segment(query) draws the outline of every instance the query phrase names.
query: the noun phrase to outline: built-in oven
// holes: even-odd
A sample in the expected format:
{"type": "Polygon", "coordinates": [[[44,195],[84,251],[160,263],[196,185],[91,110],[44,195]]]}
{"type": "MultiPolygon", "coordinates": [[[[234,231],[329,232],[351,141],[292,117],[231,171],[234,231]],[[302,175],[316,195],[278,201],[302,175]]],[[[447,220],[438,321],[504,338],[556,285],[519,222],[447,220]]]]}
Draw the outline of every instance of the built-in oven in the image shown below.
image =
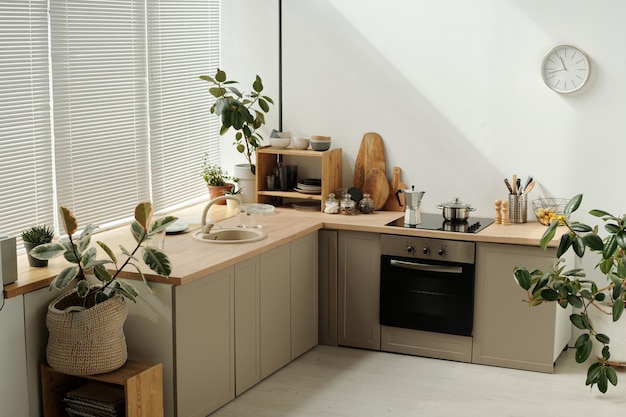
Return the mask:
{"type": "Polygon", "coordinates": [[[464,336],[471,336],[473,327],[475,256],[475,244],[471,242],[384,234],[381,238],[380,305],[380,323],[385,326],[464,336]]]}

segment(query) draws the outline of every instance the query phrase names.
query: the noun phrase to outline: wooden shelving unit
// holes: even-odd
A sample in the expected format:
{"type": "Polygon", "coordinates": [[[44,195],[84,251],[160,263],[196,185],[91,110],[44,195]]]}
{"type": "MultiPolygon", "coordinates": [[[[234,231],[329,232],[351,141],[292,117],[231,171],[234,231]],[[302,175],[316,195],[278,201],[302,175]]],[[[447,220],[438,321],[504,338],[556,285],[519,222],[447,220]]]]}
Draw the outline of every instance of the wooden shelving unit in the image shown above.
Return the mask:
{"type": "Polygon", "coordinates": [[[284,198],[304,200],[314,200],[323,201],[327,198],[329,193],[334,192],[341,187],[342,177],[342,152],[341,148],[330,149],[326,151],[302,150],[298,150],[290,148],[275,148],[269,147],[257,148],[256,161],[256,201],[259,203],[271,203],[275,201],[277,197],[284,198]],[[322,187],[320,194],[305,194],[294,191],[283,191],[267,190],[266,177],[271,174],[276,166],[279,154],[286,157],[297,157],[316,158],[320,160],[320,167],[319,178],[321,179],[322,187]]]}
{"type": "Polygon", "coordinates": [[[63,398],[67,392],[79,386],[89,380],[98,381],[123,387],[125,394],[126,417],[163,417],[163,391],[162,364],[149,364],[133,361],[127,361],[123,367],[110,373],[88,376],[78,376],[68,375],[55,370],[46,364],[41,364],[41,373],[43,404],[43,417],[67,417],[64,407],[63,398]]]}

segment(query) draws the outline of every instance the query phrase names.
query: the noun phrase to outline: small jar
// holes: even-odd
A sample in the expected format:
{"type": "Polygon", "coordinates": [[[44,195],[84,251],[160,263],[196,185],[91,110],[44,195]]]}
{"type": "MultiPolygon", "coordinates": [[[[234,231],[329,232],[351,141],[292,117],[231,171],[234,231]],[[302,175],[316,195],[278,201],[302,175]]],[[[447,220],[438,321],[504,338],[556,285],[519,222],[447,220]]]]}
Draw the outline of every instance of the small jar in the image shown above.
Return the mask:
{"type": "Polygon", "coordinates": [[[374,209],[374,203],[372,199],[371,198],[369,193],[364,193],[363,197],[364,198],[360,200],[359,205],[359,210],[361,213],[368,214],[373,213],[374,209]]]}
{"type": "Polygon", "coordinates": [[[352,215],[356,214],[357,207],[355,201],[353,201],[348,193],[345,193],[341,201],[340,206],[341,210],[341,214],[352,215]]]}
{"type": "Polygon", "coordinates": [[[335,214],[339,213],[340,209],[339,201],[335,198],[335,194],[334,193],[330,193],[327,200],[326,200],[324,208],[324,212],[330,214],[335,214]]]}

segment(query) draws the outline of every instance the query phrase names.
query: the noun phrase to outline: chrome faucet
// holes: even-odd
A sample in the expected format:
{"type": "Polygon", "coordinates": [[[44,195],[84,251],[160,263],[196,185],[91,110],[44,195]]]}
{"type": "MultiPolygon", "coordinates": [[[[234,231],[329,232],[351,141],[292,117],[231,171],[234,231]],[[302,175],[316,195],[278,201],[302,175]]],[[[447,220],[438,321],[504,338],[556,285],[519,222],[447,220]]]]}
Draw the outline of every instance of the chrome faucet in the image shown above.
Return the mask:
{"type": "Polygon", "coordinates": [[[207,222],[207,215],[209,210],[212,205],[219,201],[228,200],[228,199],[237,201],[241,206],[242,202],[240,197],[236,195],[226,194],[228,195],[221,196],[210,200],[205,207],[202,214],[201,219],[201,230],[203,234],[209,234],[211,230],[214,226],[214,222],[207,222]]]}

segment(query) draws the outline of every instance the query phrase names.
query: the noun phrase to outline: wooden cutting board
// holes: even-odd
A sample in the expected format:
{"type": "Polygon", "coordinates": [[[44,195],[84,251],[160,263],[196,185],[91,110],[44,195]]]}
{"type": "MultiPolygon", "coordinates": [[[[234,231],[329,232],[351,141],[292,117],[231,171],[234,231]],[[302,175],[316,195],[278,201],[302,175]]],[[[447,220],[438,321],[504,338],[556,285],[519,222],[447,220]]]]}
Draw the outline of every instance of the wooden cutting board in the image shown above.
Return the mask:
{"type": "Polygon", "coordinates": [[[392,179],[389,183],[389,194],[387,200],[383,206],[383,210],[390,211],[404,211],[404,196],[402,192],[399,196],[402,206],[398,203],[398,199],[396,197],[396,191],[407,188],[406,184],[400,181],[401,170],[400,167],[393,167],[392,179]]]}
{"type": "Polygon", "coordinates": [[[384,147],[382,139],[379,134],[372,132],[368,132],[363,136],[355,164],[354,183],[355,187],[362,190],[365,182],[366,177],[373,168],[378,168],[384,175],[386,171],[385,160],[384,147]]]}
{"type": "Polygon", "coordinates": [[[362,189],[363,194],[369,193],[373,201],[374,206],[374,210],[380,210],[385,204],[389,196],[389,183],[385,174],[381,169],[375,167],[370,170],[366,176],[362,189]]]}

